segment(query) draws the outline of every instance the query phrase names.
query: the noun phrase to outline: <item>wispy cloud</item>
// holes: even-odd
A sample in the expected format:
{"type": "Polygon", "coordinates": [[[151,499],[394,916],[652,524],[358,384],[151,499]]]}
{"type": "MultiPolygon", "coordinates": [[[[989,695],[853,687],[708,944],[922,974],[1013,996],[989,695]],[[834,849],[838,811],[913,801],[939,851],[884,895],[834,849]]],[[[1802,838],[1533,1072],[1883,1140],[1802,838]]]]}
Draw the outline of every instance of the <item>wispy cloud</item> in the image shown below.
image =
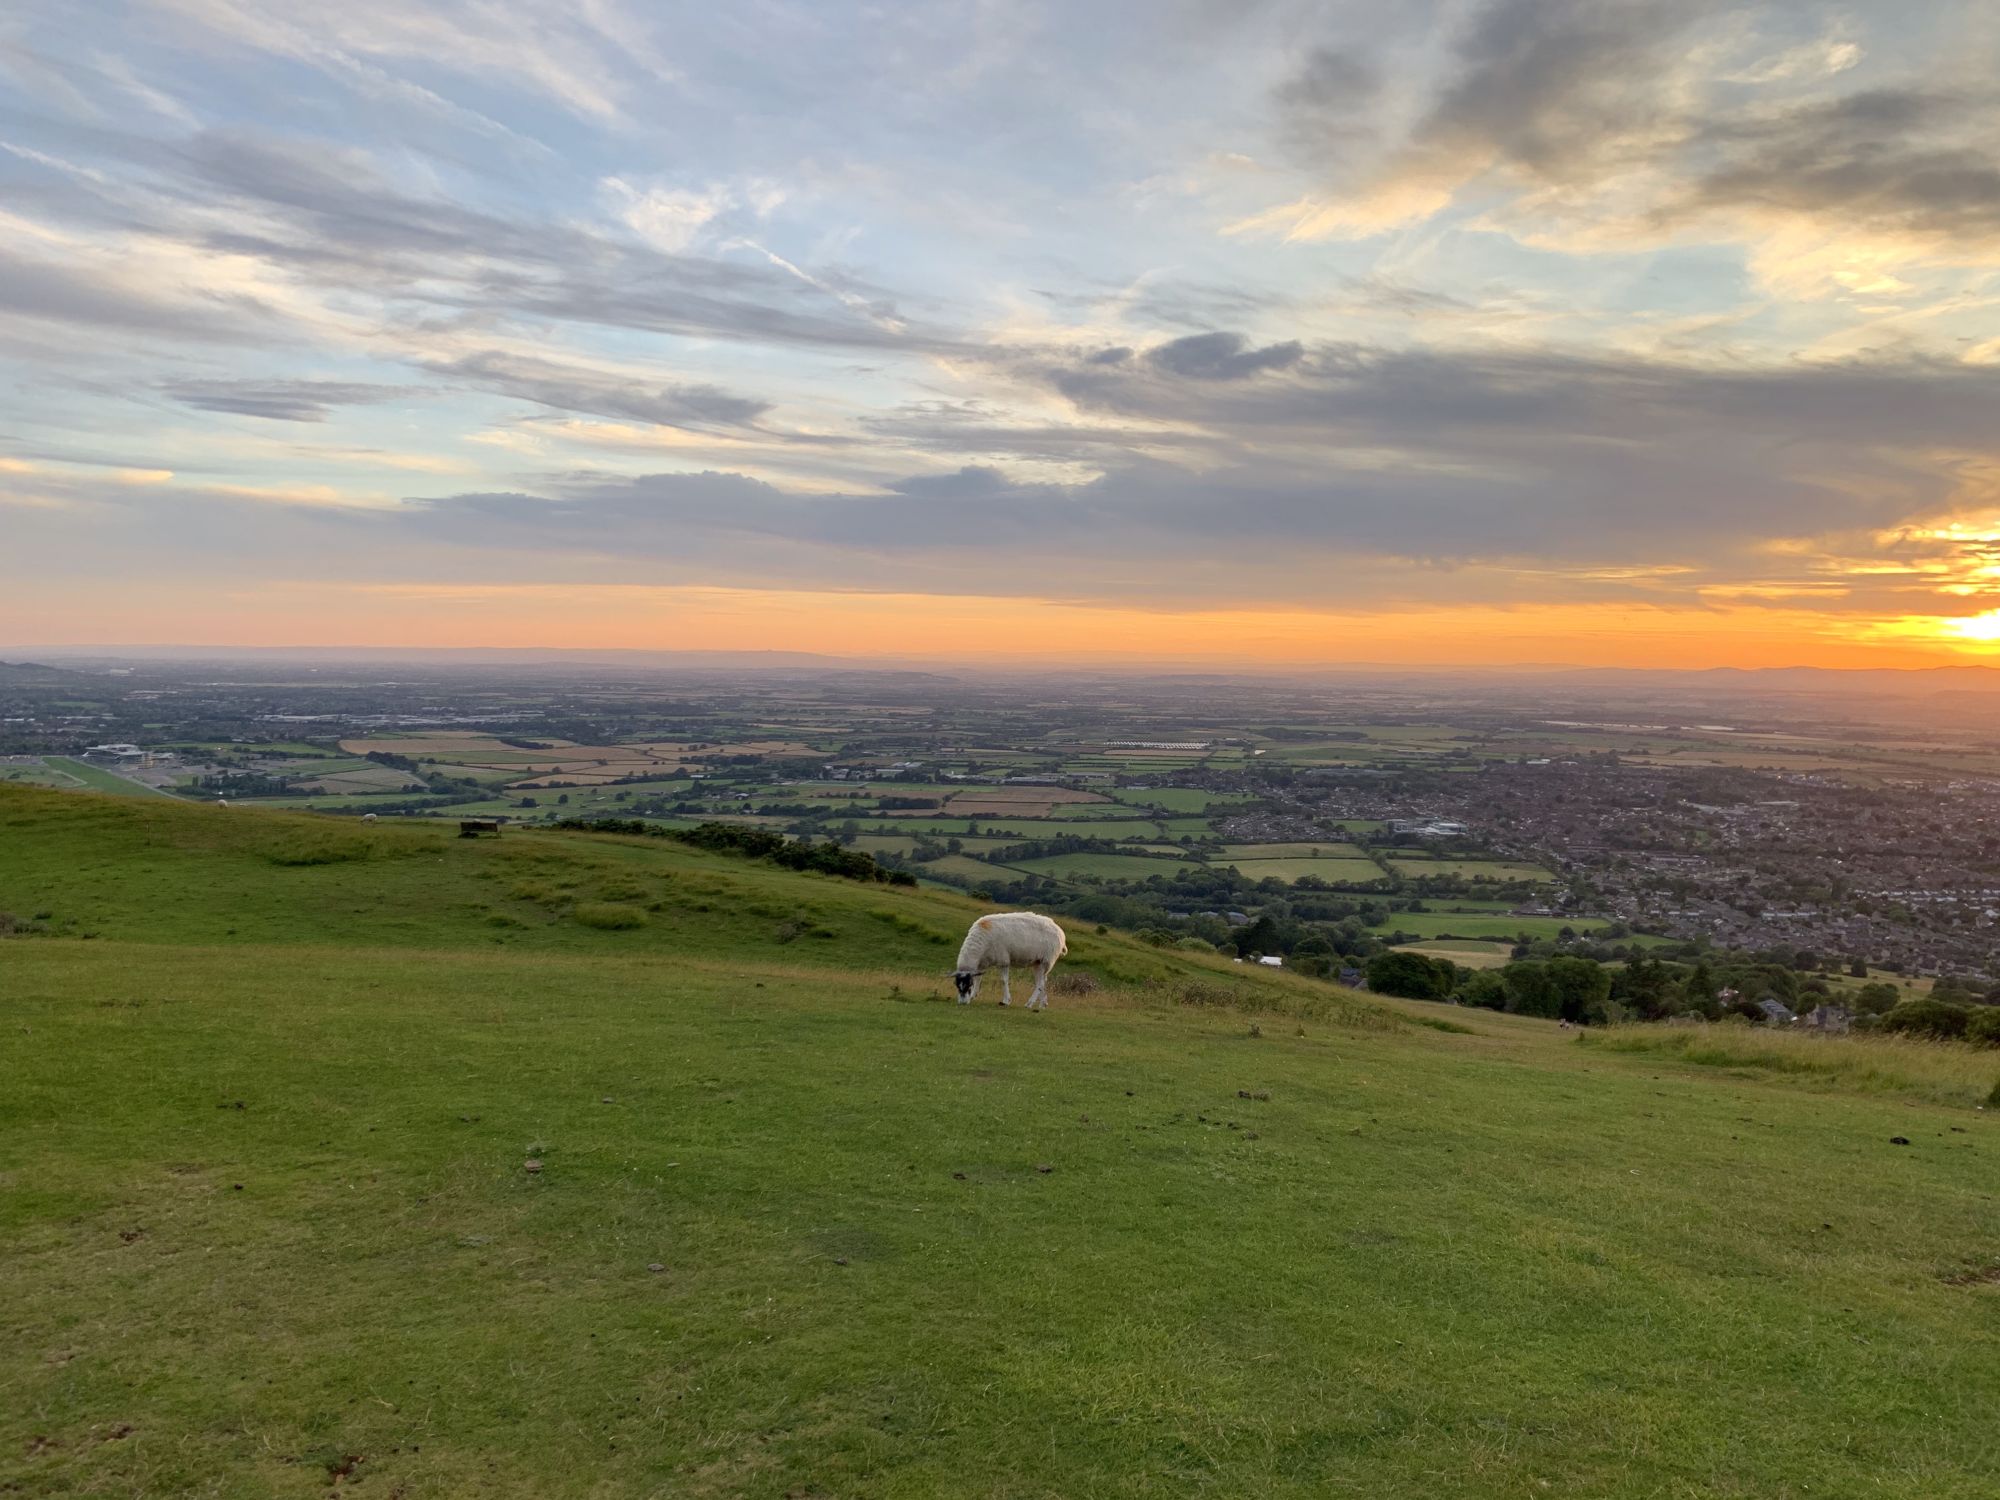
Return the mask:
{"type": "Polygon", "coordinates": [[[877,7],[775,0],[753,12],[612,0],[353,0],[334,6],[31,0],[0,35],[11,100],[0,126],[0,460],[10,531],[0,568],[68,571],[83,598],[136,576],[268,576],[274,558],[354,584],[569,586],[579,577],[801,591],[929,589],[1162,608],[1575,604],[1903,619],[1989,602],[2000,481],[2000,25],[1970,0],[1865,0],[1834,13],[1767,0],[1420,0],[1408,5],[877,7]]]}

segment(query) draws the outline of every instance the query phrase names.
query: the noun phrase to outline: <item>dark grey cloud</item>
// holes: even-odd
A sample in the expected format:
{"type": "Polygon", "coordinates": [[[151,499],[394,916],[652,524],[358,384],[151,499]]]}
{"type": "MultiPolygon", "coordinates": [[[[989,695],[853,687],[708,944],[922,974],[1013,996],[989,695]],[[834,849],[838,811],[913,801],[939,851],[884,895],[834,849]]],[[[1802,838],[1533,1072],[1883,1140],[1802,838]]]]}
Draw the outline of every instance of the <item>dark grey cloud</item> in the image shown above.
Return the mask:
{"type": "Polygon", "coordinates": [[[1297,363],[1303,354],[1303,346],[1295,340],[1252,349],[1242,335],[1231,332],[1213,332],[1183,337],[1148,350],[1147,361],[1159,369],[1182,378],[1203,381],[1234,381],[1266,371],[1285,369],[1297,363]]]}
{"type": "Polygon", "coordinates": [[[1975,97],[1960,93],[1881,88],[1829,101],[1814,101],[1768,116],[1719,120],[1702,132],[1701,145],[1719,157],[1695,182],[1685,206],[1777,207],[1852,223],[1959,239],[1985,239],[2000,234],[2000,137],[1991,132],[2000,96],[1975,97]]]}
{"type": "Polygon", "coordinates": [[[770,409],[770,402],[741,396],[706,383],[640,383],[623,376],[569,364],[494,351],[487,351],[453,360],[429,363],[426,369],[471,387],[563,411],[680,428],[703,429],[742,427],[752,424],[770,409]]]}
{"type": "Polygon", "coordinates": [[[338,407],[385,402],[406,394],[408,388],[381,384],[308,380],[207,379],[170,382],[161,388],[171,399],[194,409],[283,421],[321,423],[338,407]]]}
{"type": "Polygon", "coordinates": [[[1332,448],[1364,443],[1446,452],[1470,442],[1518,444],[1527,451],[1577,444],[1677,445],[1705,431],[1712,442],[1853,448],[1958,444],[1981,451],[1996,441],[1995,411],[2000,409],[2000,369],[1927,358],[1766,367],[1681,363],[1540,349],[1440,351],[1329,344],[1287,359],[1287,380],[1190,385],[1167,363],[1151,357],[1120,366],[1102,366],[1087,359],[1040,367],[1039,376],[1086,411],[1153,421],[1186,422],[1250,439],[1288,434],[1332,448]]]}
{"type": "MultiPolygon", "coordinates": [[[[528,551],[544,548],[652,561],[682,576],[895,589],[932,576],[977,577],[979,589],[1141,599],[1243,597],[1306,602],[1369,584],[1351,575],[1356,564],[1447,570],[1512,558],[1546,569],[1678,567],[1714,579],[1763,576],[1774,564],[1763,546],[1772,537],[1876,532],[1933,512],[1956,478],[1931,452],[1997,453],[1990,414],[2000,400],[2000,373],[1918,362],[1744,372],[1542,354],[1495,354],[1455,360],[1351,347],[1307,351],[1283,381],[1192,382],[1143,359],[1115,368],[1077,362],[1050,376],[1094,413],[1203,424],[1186,459],[1140,459],[1128,448],[1103,452],[1100,477],[1080,484],[1021,482],[991,462],[889,480],[880,493],[794,494],[737,474],[553,480],[539,493],[444,496],[399,521],[438,541],[528,551]]],[[[980,429],[977,413],[930,413],[940,427],[980,429]]]]}
{"type": "Polygon", "coordinates": [[[1620,156],[1633,136],[1654,133],[1675,109],[1661,85],[1685,33],[1715,8],[1709,0],[1496,0],[1477,15],[1456,46],[1457,68],[1414,133],[1418,147],[1492,149],[1507,161],[1543,177],[1562,179],[1587,169],[1600,170],[1620,156]]]}
{"type": "Polygon", "coordinates": [[[1341,52],[1317,53],[1275,96],[1280,131],[1342,190],[1405,174],[1442,182],[1493,170],[1534,186],[1590,191],[1658,176],[1648,215],[1663,228],[1717,208],[1783,210],[1837,227],[1986,240],[2000,232],[2000,87],[1955,88],[1927,76],[1827,95],[1828,79],[1773,75],[1781,89],[1728,87],[1729,79],[1691,77],[1686,65],[1691,49],[1764,33],[1793,34],[1812,18],[1718,0],[1491,0],[1473,13],[1454,43],[1448,67],[1405,137],[1385,153],[1358,153],[1340,115],[1328,130],[1327,101],[1342,98],[1352,64],[1341,52]]]}
{"type": "Polygon", "coordinates": [[[1375,64],[1353,52],[1324,46],[1312,49],[1298,69],[1276,90],[1276,98],[1282,106],[1303,111],[1348,113],[1365,105],[1380,91],[1382,79],[1375,64]]]}
{"type": "Polygon", "coordinates": [[[1272,92],[1286,139],[1298,151],[1317,156],[1341,153],[1372,137],[1373,132],[1364,114],[1383,92],[1382,72],[1372,61],[1352,50],[1323,46],[1310,49],[1297,68],[1272,92]]]}

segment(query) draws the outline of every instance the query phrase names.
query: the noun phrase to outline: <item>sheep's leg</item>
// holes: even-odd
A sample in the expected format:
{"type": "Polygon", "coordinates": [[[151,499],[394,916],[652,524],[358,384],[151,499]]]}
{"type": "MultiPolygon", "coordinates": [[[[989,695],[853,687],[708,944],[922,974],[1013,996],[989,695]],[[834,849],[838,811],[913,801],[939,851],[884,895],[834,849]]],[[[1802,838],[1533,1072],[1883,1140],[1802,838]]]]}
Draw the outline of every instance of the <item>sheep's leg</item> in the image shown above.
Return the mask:
{"type": "Polygon", "coordinates": [[[1011,988],[1010,969],[1003,965],[999,970],[1003,985],[1003,997],[1000,1003],[1004,1006],[1011,1006],[1011,988]]]}
{"type": "Polygon", "coordinates": [[[1046,1009],[1047,1005],[1046,985],[1048,976],[1046,968],[1039,962],[1034,964],[1035,982],[1030,1001],[1030,1008],[1046,1009]]]}

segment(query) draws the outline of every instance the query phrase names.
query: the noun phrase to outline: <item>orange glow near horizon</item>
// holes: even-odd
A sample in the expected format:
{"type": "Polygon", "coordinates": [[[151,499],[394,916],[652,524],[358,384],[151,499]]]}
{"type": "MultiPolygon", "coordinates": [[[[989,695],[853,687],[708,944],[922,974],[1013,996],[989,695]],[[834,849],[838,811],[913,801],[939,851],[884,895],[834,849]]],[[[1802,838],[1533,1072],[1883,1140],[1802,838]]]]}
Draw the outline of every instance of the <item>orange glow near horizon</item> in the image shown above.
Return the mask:
{"type": "Polygon", "coordinates": [[[0,643],[14,649],[44,645],[135,645],[801,651],[838,655],[953,661],[1179,662],[1246,667],[1357,663],[1420,666],[1559,665],[1656,668],[1811,666],[1842,668],[1920,667],[2000,661],[2000,610],[1960,617],[1909,616],[1885,621],[1782,608],[1675,608],[1594,604],[1430,606],[1362,611],[1220,609],[1165,611],[1031,599],[622,585],[300,584],[214,592],[198,605],[141,586],[90,612],[88,632],[67,628],[57,612],[21,598],[0,611],[0,643]]]}

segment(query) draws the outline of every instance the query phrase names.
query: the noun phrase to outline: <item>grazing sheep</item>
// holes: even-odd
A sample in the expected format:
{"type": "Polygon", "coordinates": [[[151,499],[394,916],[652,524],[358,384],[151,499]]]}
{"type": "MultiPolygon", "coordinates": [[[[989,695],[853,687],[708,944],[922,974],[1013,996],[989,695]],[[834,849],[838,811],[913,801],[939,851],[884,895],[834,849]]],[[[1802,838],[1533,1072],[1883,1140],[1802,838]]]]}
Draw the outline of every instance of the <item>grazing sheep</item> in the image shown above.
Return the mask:
{"type": "Polygon", "coordinates": [[[982,916],[971,925],[958,956],[954,977],[960,1004],[970,1004],[975,995],[981,973],[988,968],[999,968],[1003,980],[1003,1005],[1011,1004],[1011,967],[1017,964],[1030,966],[1035,972],[1035,983],[1028,1002],[1028,1009],[1047,1008],[1047,984],[1052,967],[1067,951],[1066,937],[1060,926],[1049,918],[1028,911],[982,916]]]}
{"type": "Polygon", "coordinates": [[[377,815],[371,812],[363,814],[361,820],[365,824],[373,823],[377,821],[377,815]]]}

